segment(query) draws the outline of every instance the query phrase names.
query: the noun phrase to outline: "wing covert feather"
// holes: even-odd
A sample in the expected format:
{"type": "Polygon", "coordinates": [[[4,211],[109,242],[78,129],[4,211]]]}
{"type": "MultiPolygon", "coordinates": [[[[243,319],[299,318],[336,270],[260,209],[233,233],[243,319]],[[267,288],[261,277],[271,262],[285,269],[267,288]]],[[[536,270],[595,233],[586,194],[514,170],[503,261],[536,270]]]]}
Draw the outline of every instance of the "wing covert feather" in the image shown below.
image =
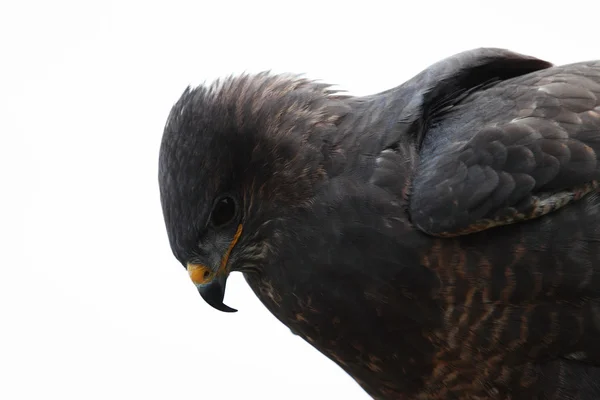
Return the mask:
{"type": "Polygon", "coordinates": [[[435,120],[426,132],[420,152],[420,163],[414,177],[409,209],[413,223],[424,232],[437,236],[457,236],[538,217],[554,211],[596,189],[600,178],[600,62],[587,62],[545,69],[500,82],[488,88],[471,94],[435,120]]]}

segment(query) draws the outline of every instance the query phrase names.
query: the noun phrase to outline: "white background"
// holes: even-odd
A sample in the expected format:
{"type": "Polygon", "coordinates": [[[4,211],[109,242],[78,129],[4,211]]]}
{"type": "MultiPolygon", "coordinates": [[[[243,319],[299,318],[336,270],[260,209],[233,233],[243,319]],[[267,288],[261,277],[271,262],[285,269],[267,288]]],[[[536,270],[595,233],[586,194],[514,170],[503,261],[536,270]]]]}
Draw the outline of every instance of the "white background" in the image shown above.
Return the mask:
{"type": "Polygon", "coordinates": [[[163,224],[157,189],[157,153],[166,115],[185,87],[232,73],[266,70],[298,72],[336,84],[356,94],[366,94],[394,87],[442,57],[479,46],[503,47],[544,58],[558,64],[600,58],[600,1],[399,2],[295,2],[141,1],[5,1],[0,4],[0,144],[2,260],[0,266],[0,399],[352,399],[368,399],[352,378],[270,316],[237,273],[230,279],[226,301],[240,312],[226,315],[210,308],[201,300],[182,267],[172,258],[163,224]]]}

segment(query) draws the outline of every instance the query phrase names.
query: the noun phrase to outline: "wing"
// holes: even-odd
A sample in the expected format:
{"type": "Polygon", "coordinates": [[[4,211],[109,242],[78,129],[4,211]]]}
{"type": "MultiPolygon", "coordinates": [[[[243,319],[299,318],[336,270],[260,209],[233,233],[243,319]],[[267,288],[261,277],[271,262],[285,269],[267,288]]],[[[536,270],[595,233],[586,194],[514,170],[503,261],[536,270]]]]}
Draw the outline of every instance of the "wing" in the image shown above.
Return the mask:
{"type": "Polygon", "coordinates": [[[445,108],[432,117],[425,132],[420,150],[420,161],[413,179],[409,210],[413,224],[426,233],[437,236],[456,236],[539,217],[577,200],[597,188],[600,174],[600,60],[544,69],[501,81],[482,89],[469,93],[456,103],[446,103],[445,108]]]}
{"type": "MultiPolygon", "coordinates": [[[[406,201],[412,184],[413,173],[419,158],[415,144],[421,142],[431,119],[441,109],[464,98],[474,91],[492,83],[524,75],[528,73],[549,68],[552,64],[536,58],[497,48],[478,48],[453,55],[430,66],[400,86],[378,94],[362,98],[363,108],[354,113],[355,119],[345,118],[347,126],[340,125],[340,130],[354,133],[349,140],[354,141],[362,139],[361,148],[368,149],[373,145],[372,134],[362,134],[362,132],[381,132],[381,136],[377,142],[375,151],[380,151],[369,182],[406,201]]],[[[432,136],[430,131],[428,137],[432,136]]]]}

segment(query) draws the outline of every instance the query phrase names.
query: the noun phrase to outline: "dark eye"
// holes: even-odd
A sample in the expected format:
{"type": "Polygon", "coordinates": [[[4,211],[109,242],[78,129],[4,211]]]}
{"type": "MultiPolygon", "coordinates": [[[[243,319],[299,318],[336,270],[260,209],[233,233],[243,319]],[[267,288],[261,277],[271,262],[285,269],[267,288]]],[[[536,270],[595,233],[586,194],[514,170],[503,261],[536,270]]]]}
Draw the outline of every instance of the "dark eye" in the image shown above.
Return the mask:
{"type": "Polygon", "coordinates": [[[212,211],[211,216],[211,224],[215,227],[219,227],[228,224],[235,217],[236,213],[236,204],[234,200],[230,197],[223,197],[216,203],[212,211]]]}

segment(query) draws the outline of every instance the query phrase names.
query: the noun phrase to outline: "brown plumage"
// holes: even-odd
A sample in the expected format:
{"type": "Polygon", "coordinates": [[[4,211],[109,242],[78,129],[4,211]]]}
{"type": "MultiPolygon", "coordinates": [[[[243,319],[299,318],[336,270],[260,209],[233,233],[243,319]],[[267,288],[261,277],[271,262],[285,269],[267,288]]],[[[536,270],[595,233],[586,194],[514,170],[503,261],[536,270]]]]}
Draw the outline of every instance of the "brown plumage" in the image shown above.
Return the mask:
{"type": "Polygon", "coordinates": [[[344,369],[375,399],[600,399],[600,313],[600,199],[597,192],[600,174],[600,61],[559,66],[500,49],[476,49],[442,60],[397,88],[367,97],[344,96],[323,85],[293,76],[261,74],[226,79],[211,86],[187,90],[174,106],[166,125],[160,156],[160,189],[165,220],[173,253],[188,270],[206,302],[221,310],[233,311],[223,304],[226,278],[233,271],[241,271],[260,300],[283,323],[344,369]]]}

